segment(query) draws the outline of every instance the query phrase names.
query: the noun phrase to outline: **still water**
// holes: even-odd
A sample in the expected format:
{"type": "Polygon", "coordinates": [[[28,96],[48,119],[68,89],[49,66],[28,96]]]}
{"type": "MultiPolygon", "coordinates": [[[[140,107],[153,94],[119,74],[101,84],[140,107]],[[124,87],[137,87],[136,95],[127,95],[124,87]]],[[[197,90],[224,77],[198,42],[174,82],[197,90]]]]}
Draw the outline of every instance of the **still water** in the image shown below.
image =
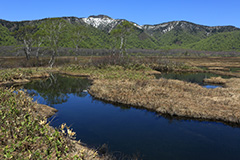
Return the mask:
{"type": "Polygon", "coordinates": [[[95,99],[85,91],[89,87],[90,83],[87,79],[62,76],[58,75],[54,75],[47,80],[35,81],[25,85],[23,88],[27,89],[28,93],[34,97],[39,103],[46,104],[58,109],[58,113],[49,119],[53,127],[59,127],[60,124],[65,123],[72,128],[77,134],[76,138],[91,147],[97,148],[104,144],[107,144],[110,152],[117,156],[122,155],[138,155],[139,159],[150,160],[211,160],[215,159],[222,160],[230,159],[235,160],[240,159],[240,128],[228,126],[221,123],[190,120],[177,120],[173,118],[165,118],[147,110],[115,105],[103,102],[95,99]]]}
{"type": "Polygon", "coordinates": [[[175,79],[184,81],[194,83],[196,83],[206,88],[213,89],[219,87],[223,87],[219,85],[209,84],[204,83],[203,80],[206,78],[214,77],[218,77],[221,76],[223,78],[230,78],[230,76],[226,76],[210,73],[179,73],[171,72],[169,73],[163,73],[160,75],[156,75],[156,79],[157,78],[175,79]]]}

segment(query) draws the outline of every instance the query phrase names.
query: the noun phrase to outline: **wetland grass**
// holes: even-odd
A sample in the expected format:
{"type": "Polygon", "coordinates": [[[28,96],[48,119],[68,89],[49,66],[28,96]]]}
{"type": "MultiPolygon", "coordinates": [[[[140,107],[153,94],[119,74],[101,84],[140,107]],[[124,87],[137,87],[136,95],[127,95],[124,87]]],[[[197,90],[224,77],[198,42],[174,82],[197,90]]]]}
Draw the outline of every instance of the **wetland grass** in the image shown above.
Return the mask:
{"type": "MultiPolygon", "coordinates": [[[[144,65],[138,69],[120,66],[113,66],[109,65],[101,68],[83,68],[80,66],[70,66],[64,69],[66,71],[70,71],[76,73],[81,73],[88,74],[93,81],[93,85],[89,89],[90,94],[97,98],[113,102],[145,108],[155,111],[159,113],[192,118],[213,120],[225,122],[240,123],[240,108],[239,104],[240,94],[240,87],[238,84],[240,79],[236,78],[226,79],[218,78],[210,81],[217,83],[225,84],[226,88],[207,89],[197,84],[194,84],[177,80],[163,79],[156,80],[152,74],[153,70],[148,66],[144,65]]],[[[179,67],[173,69],[176,70],[202,70],[194,67],[179,67]]],[[[223,72],[227,75],[232,74],[231,72],[223,72]]],[[[222,72],[217,70],[213,73],[222,72]]]]}
{"type": "Polygon", "coordinates": [[[178,116],[201,119],[206,119],[227,122],[240,123],[240,108],[239,104],[240,94],[240,88],[239,84],[240,80],[236,78],[237,79],[232,79],[226,80],[226,88],[206,89],[197,84],[194,84],[177,80],[164,79],[154,80],[156,79],[140,80],[133,81],[131,80],[100,80],[102,79],[95,80],[89,90],[90,94],[97,98],[102,99],[109,101],[150,109],[162,114],[168,114],[178,116]]]}

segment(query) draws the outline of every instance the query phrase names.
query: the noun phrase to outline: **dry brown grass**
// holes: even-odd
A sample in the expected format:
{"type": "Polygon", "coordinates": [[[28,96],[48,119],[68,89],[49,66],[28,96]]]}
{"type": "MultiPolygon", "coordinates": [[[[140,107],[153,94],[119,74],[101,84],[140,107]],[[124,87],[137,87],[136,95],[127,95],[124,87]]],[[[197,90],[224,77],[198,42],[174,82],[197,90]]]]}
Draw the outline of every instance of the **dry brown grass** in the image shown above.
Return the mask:
{"type": "Polygon", "coordinates": [[[177,80],[171,80],[161,79],[159,80],[131,81],[127,80],[95,80],[89,91],[94,97],[102,99],[109,101],[114,102],[135,106],[142,107],[158,112],[158,113],[174,115],[193,118],[199,118],[229,122],[240,123],[240,104],[239,106],[240,98],[240,79],[233,79],[227,80],[226,84],[227,88],[206,89],[196,84],[189,83],[177,80]]]}
{"type": "Polygon", "coordinates": [[[204,79],[205,84],[206,83],[215,84],[226,84],[227,80],[220,77],[210,77],[212,78],[204,79]]]}
{"type": "Polygon", "coordinates": [[[41,79],[46,78],[50,76],[48,72],[52,71],[52,69],[42,68],[20,68],[16,69],[8,69],[0,70],[0,86],[2,85],[13,84],[28,83],[30,80],[35,79],[41,79]]]}
{"type": "Polygon", "coordinates": [[[174,71],[181,72],[207,72],[221,75],[228,76],[236,77],[240,77],[240,72],[232,72],[231,73],[230,68],[240,68],[240,57],[208,57],[204,58],[190,57],[180,57],[178,58],[168,58],[171,60],[181,63],[185,63],[187,67],[188,66],[191,66],[192,68],[181,69],[177,69],[174,71]],[[204,67],[208,70],[204,70],[197,67],[204,67]]]}
{"type": "Polygon", "coordinates": [[[226,71],[230,71],[230,69],[229,68],[221,67],[208,67],[209,70],[215,70],[226,71]]]}
{"type": "Polygon", "coordinates": [[[231,67],[240,67],[240,57],[205,57],[207,58],[201,57],[203,58],[195,57],[196,58],[191,57],[187,58],[188,57],[180,57],[176,58],[169,58],[177,62],[181,62],[191,66],[197,66],[214,67],[226,67],[224,68],[231,67]]]}
{"type": "Polygon", "coordinates": [[[207,72],[216,74],[224,76],[238,77],[240,77],[240,73],[238,72],[227,72],[216,70],[207,70],[209,71],[205,71],[207,72]]]}

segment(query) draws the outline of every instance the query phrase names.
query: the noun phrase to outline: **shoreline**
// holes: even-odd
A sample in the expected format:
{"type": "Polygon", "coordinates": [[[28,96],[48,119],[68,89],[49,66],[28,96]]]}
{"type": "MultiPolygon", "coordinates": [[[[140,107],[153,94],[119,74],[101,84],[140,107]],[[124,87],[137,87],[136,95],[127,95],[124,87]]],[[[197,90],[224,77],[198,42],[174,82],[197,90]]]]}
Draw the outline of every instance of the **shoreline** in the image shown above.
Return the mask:
{"type": "MultiPolygon", "coordinates": [[[[73,148],[74,149],[70,151],[68,156],[73,157],[78,157],[83,158],[87,160],[90,159],[102,160],[106,158],[108,159],[108,158],[112,156],[107,154],[105,155],[100,155],[97,150],[98,149],[91,148],[81,142],[74,139],[70,138],[67,136],[62,136],[61,138],[62,140],[67,142],[69,146],[73,148]]],[[[31,107],[28,109],[31,113],[28,115],[35,117],[39,117],[40,119],[40,123],[43,122],[42,126],[46,127],[47,131],[49,137],[56,133],[58,129],[51,126],[47,123],[47,119],[55,115],[58,111],[58,110],[54,108],[47,105],[37,103],[37,101],[30,101],[31,107]]],[[[9,90],[14,91],[14,89],[6,87],[6,88],[3,86],[12,85],[19,85],[30,82],[33,80],[44,79],[50,77],[50,74],[46,73],[43,73],[39,74],[34,74],[22,77],[17,77],[16,79],[12,78],[11,77],[11,81],[8,81],[0,82],[0,89],[7,91],[9,90]]],[[[23,99],[25,99],[28,101],[32,98],[25,94],[24,95],[23,99]]],[[[61,131],[59,130],[60,135],[62,135],[61,131]]],[[[38,118],[33,120],[34,121],[38,120],[38,118]]],[[[59,72],[57,71],[53,71],[52,73],[55,72],[59,72]]],[[[22,91],[21,94],[23,93],[22,91]]],[[[1,153],[0,156],[1,158],[1,153]]]]}
{"type": "MultiPolygon", "coordinates": [[[[239,89],[238,89],[236,95],[231,87],[235,85],[227,82],[226,83],[227,88],[220,88],[213,90],[206,89],[196,84],[193,84],[176,80],[152,80],[144,82],[138,82],[118,81],[117,83],[112,81],[108,81],[95,80],[89,90],[89,94],[96,98],[114,103],[117,103],[132,106],[136,108],[142,108],[146,109],[162,114],[173,116],[177,116],[185,118],[202,119],[202,120],[219,121],[225,123],[233,123],[240,124],[240,108],[238,104],[239,102],[239,89]],[[180,87],[174,91],[174,87],[180,87]],[[198,93],[194,97],[193,93],[198,93]],[[138,84],[136,83],[146,83],[144,84],[138,84]],[[232,96],[230,95],[235,94],[232,96]]],[[[240,82],[240,79],[235,79],[236,83],[240,82]]],[[[232,78],[228,81],[234,81],[232,78]]]]}
{"type": "MultiPolygon", "coordinates": [[[[238,110],[236,97],[233,101],[231,97],[223,95],[226,94],[235,94],[239,93],[231,93],[236,85],[231,84],[231,79],[240,80],[237,78],[226,79],[220,78],[205,79],[204,81],[214,84],[224,84],[227,88],[220,88],[213,90],[206,89],[196,84],[194,84],[177,80],[158,80],[154,79],[140,80],[122,80],[116,79],[112,80],[103,78],[96,77],[92,74],[77,72],[54,70],[53,73],[55,73],[77,77],[82,77],[87,78],[93,82],[88,91],[93,97],[99,99],[112,103],[116,103],[126,105],[130,105],[136,108],[141,108],[156,112],[156,113],[187,118],[200,119],[214,121],[219,121],[225,123],[240,123],[240,112],[238,110]],[[174,87],[182,94],[176,96],[170,95],[176,93],[174,87]],[[234,110],[224,104],[225,103],[235,103],[229,106],[234,106],[234,110]],[[225,108],[221,114],[215,114],[215,109],[218,111],[223,109],[221,108],[225,108]],[[206,91],[207,96],[199,97],[198,92],[202,94],[206,91]],[[220,107],[218,108],[212,106],[217,104],[220,107]],[[136,95],[139,91],[140,93],[137,98],[136,95]],[[220,95],[214,91],[221,92],[220,95]],[[153,91],[156,87],[158,91],[153,91]],[[191,96],[191,94],[196,94],[196,96],[191,96]],[[158,102],[161,98],[162,103],[158,102]],[[184,101],[188,101],[190,103],[185,103],[184,101]],[[120,92],[123,87],[124,91],[120,92]],[[154,99],[150,99],[151,95],[154,99]],[[204,99],[204,103],[200,102],[204,99]],[[214,112],[212,114],[207,112],[214,112]],[[232,112],[234,111],[238,114],[232,112]]],[[[28,77],[28,79],[23,79],[18,81],[0,82],[0,85],[28,83],[32,80],[46,78],[51,75],[47,73],[42,74],[34,74],[28,77]]],[[[162,73],[154,70],[143,73],[147,75],[160,74],[162,73]]]]}
{"type": "Polygon", "coordinates": [[[9,85],[20,84],[24,84],[30,82],[31,80],[35,80],[39,79],[48,78],[50,75],[47,73],[43,73],[39,74],[35,74],[29,75],[25,77],[19,77],[11,78],[11,80],[3,81],[0,82],[0,86],[9,85]]]}
{"type": "Polygon", "coordinates": [[[193,120],[201,122],[211,122],[220,123],[233,127],[240,127],[240,123],[230,122],[225,121],[221,120],[211,119],[202,118],[198,118],[183,116],[173,115],[166,113],[161,113],[156,111],[152,109],[149,109],[145,107],[139,106],[135,106],[122,103],[110,101],[104,99],[98,98],[93,95],[89,93],[94,99],[94,100],[98,100],[103,102],[105,103],[109,103],[117,106],[118,107],[124,106],[125,107],[129,108],[133,108],[141,110],[146,110],[146,111],[154,113],[163,117],[166,119],[171,120],[193,120]]]}

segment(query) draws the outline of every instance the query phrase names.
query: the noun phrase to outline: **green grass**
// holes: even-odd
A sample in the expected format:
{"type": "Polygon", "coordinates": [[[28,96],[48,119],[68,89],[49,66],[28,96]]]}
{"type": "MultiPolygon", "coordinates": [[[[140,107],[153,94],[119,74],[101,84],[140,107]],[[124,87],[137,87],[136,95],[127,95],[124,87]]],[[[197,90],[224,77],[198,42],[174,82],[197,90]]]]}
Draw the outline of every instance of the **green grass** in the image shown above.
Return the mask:
{"type": "Polygon", "coordinates": [[[74,139],[75,133],[68,127],[64,123],[59,129],[55,129],[49,126],[47,122],[45,117],[37,114],[33,107],[37,103],[32,102],[32,98],[28,97],[25,92],[19,90],[11,89],[13,88],[8,89],[0,88],[0,130],[0,159],[67,159],[92,159],[95,157],[99,159],[97,152],[91,152],[91,158],[89,158],[89,152],[84,149],[76,149],[75,142],[70,139],[74,139]]]}
{"type": "Polygon", "coordinates": [[[46,124],[44,119],[36,115],[33,110],[33,103],[31,98],[27,97],[23,91],[18,91],[15,94],[13,89],[5,89],[1,88],[0,91],[0,115],[1,119],[0,123],[1,129],[0,135],[1,143],[1,153],[0,158],[3,159],[37,159],[52,158],[54,157],[59,158],[67,155],[70,147],[68,141],[62,137],[59,131],[55,130],[52,132],[49,131],[48,124],[46,124]]]}

